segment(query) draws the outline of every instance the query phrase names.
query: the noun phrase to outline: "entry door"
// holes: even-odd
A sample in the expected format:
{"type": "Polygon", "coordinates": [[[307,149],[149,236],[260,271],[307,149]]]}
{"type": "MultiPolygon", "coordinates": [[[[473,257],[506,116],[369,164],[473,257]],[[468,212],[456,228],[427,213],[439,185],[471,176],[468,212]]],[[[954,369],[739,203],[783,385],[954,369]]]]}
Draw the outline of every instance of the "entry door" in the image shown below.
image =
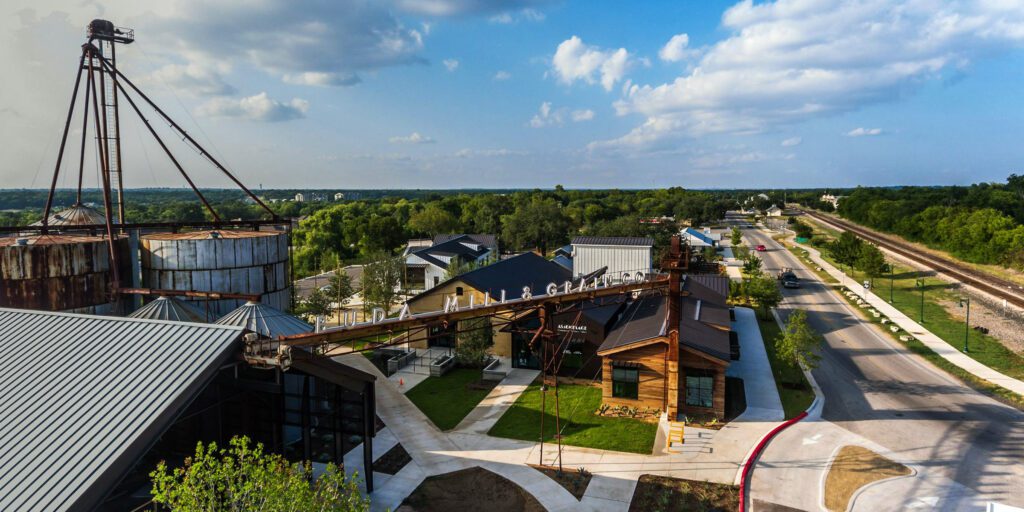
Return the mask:
{"type": "Polygon", "coordinates": [[[541,362],[537,354],[530,350],[529,343],[533,335],[517,332],[512,333],[513,357],[512,364],[514,368],[521,368],[539,370],[541,362]]]}

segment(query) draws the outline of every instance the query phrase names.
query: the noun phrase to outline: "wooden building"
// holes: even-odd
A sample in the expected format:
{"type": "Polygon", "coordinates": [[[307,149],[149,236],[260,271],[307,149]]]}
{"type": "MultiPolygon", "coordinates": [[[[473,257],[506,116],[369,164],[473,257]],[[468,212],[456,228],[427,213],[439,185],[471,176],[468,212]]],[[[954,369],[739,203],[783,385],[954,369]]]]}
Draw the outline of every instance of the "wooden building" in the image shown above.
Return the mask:
{"type": "Polygon", "coordinates": [[[625,307],[597,353],[602,357],[603,401],[608,404],[657,409],[668,412],[670,419],[678,414],[697,415],[713,415],[721,419],[725,414],[725,372],[730,360],[730,316],[726,301],[728,294],[728,278],[716,275],[685,275],[678,292],[644,294],[625,307]]]}

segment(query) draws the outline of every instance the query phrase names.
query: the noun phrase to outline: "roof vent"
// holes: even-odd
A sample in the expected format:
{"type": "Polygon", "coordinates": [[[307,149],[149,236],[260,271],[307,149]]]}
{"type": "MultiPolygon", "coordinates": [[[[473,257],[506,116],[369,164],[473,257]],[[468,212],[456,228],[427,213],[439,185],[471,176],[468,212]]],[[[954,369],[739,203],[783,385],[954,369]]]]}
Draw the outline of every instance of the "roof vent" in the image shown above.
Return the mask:
{"type": "Polygon", "coordinates": [[[219,239],[220,237],[220,233],[216,231],[211,231],[209,234],[210,238],[215,239],[219,239]]]}
{"type": "Polygon", "coordinates": [[[19,246],[27,246],[29,241],[27,238],[17,238],[15,243],[19,246]]]}

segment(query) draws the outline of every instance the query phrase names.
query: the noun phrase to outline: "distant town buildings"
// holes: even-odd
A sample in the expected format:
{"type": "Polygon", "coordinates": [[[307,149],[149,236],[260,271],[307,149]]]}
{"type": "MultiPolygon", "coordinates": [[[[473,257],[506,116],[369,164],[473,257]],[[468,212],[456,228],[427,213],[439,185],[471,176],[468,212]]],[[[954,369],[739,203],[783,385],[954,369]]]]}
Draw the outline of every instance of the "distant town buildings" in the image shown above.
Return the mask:
{"type": "Polygon", "coordinates": [[[820,199],[821,202],[831,204],[833,208],[838,209],[838,203],[842,196],[836,196],[831,194],[825,193],[827,194],[822,195],[820,199]]]}
{"type": "Polygon", "coordinates": [[[783,214],[783,209],[775,205],[773,205],[766,210],[766,215],[769,217],[781,217],[783,214]]]}
{"type": "Polygon", "coordinates": [[[296,193],[294,197],[294,202],[304,202],[305,198],[304,194],[300,193],[296,193]]]}
{"type": "Polygon", "coordinates": [[[450,268],[460,265],[479,265],[490,259],[496,259],[499,252],[495,235],[479,234],[459,234],[457,235],[437,235],[433,240],[417,239],[410,240],[404,253],[405,263],[405,287],[412,291],[426,291],[440,284],[446,277],[450,268]]]}
{"type": "Polygon", "coordinates": [[[690,247],[698,248],[711,247],[717,247],[721,240],[721,234],[712,233],[709,227],[699,230],[692,227],[688,227],[681,231],[681,234],[690,247]]]}
{"type": "Polygon", "coordinates": [[[345,199],[345,197],[344,193],[339,192],[334,194],[334,201],[341,201],[345,199]]]}

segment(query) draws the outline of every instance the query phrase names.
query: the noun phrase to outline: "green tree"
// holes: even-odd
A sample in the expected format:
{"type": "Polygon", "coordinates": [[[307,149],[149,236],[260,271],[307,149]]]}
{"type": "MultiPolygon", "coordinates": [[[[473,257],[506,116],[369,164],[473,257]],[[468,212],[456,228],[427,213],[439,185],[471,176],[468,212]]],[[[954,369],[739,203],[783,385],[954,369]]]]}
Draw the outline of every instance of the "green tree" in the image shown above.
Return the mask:
{"type": "Polygon", "coordinates": [[[570,226],[570,220],[562,210],[561,204],[551,198],[546,198],[539,196],[534,196],[524,205],[517,207],[513,213],[502,217],[504,239],[519,249],[539,248],[542,253],[546,254],[549,247],[564,241],[568,238],[570,226]]]}
{"type": "Polygon", "coordinates": [[[762,260],[754,254],[748,254],[747,258],[744,261],[742,271],[749,276],[753,276],[761,272],[763,264],[762,260]]]}
{"type": "Polygon", "coordinates": [[[770,318],[770,310],[775,307],[782,301],[783,297],[782,293],[778,285],[777,280],[759,272],[759,273],[748,279],[745,284],[745,291],[748,296],[755,301],[762,311],[762,317],[766,319],[770,318]]]}
{"type": "Polygon", "coordinates": [[[260,510],[265,511],[305,511],[364,512],[369,510],[369,501],[360,494],[356,477],[346,478],[343,471],[333,464],[328,464],[325,472],[314,481],[312,463],[293,463],[276,454],[265,453],[261,444],[251,446],[248,437],[234,437],[227,448],[218,448],[215,442],[208,445],[199,442],[194,456],[186,458],[182,467],[171,469],[162,460],[151,474],[153,502],[178,512],[232,511],[260,510]]]}
{"type": "Polygon", "coordinates": [[[298,305],[297,312],[311,323],[315,322],[316,317],[322,316],[327,317],[331,312],[331,298],[319,288],[314,287],[309,296],[298,305]]]}
{"type": "Polygon", "coordinates": [[[458,364],[468,367],[482,367],[486,362],[489,356],[489,351],[493,344],[493,330],[489,318],[483,317],[460,322],[459,326],[462,331],[458,336],[458,341],[455,351],[455,356],[458,364]]]}
{"type": "Polygon", "coordinates": [[[740,229],[736,227],[733,227],[730,234],[730,239],[732,247],[738,246],[742,244],[742,233],[740,229]]]}
{"type": "Polygon", "coordinates": [[[338,317],[338,321],[341,322],[341,312],[345,305],[351,300],[351,296],[355,293],[351,278],[344,269],[339,267],[334,272],[329,281],[329,285],[330,295],[337,308],[338,317]]]}
{"type": "Polygon", "coordinates": [[[869,243],[864,243],[861,247],[861,252],[856,265],[858,269],[864,272],[871,281],[872,285],[874,284],[874,278],[878,277],[884,274],[887,267],[884,255],[878,247],[869,243]]]}
{"type": "Polygon", "coordinates": [[[376,308],[384,309],[386,316],[395,304],[399,295],[398,288],[401,284],[401,280],[403,276],[403,263],[402,259],[380,251],[374,255],[371,262],[364,265],[362,277],[362,290],[366,311],[376,308]]]}
{"type": "Polygon", "coordinates": [[[439,234],[450,233],[459,228],[459,221],[455,216],[436,203],[432,203],[427,205],[424,209],[412,215],[409,220],[409,226],[415,231],[428,234],[432,237],[439,234]]]}
{"type": "Polygon", "coordinates": [[[445,281],[459,276],[475,269],[477,266],[475,262],[468,262],[457,258],[453,258],[446,269],[445,274],[445,281]]]}
{"type": "Polygon", "coordinates": [[[805,310],[797,309],[790,314],[784,330],[778,337],[775,342],[777,354],[785,361],[810,369],[815,368],[820,358],[817,349],[822,345],[822,339],[818,333],[811,328],[807,320],[807,316],[805,310]]]}
{"type": "Polygon", "coordinates": [[[862,249],[863,241],[851,232],[847,231],[840,234],[839,238],[829,244],[828,249],[833,258],[840,264],[852,267],[855,266],[862,253],[862,249]]]}

